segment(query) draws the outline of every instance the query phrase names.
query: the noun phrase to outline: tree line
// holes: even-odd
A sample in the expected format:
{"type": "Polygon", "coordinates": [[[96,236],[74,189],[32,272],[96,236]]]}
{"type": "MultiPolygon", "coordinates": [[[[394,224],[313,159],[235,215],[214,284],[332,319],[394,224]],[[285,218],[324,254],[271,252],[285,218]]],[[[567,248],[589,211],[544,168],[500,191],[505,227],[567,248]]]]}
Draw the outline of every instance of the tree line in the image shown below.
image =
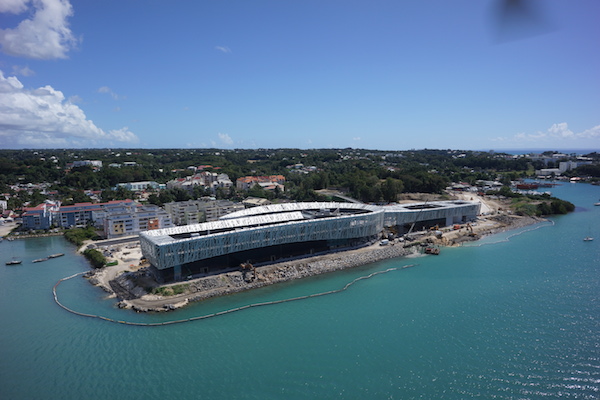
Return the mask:
{"type": "MultiPolygon", "coordinates": [[[[101,190],[101,201],[132,198],[134,194],[123,188],[115,188],[118,183],[149,181],[164,183],[173,179],[191,175],[195,172],[187,167],[207,166],[208,171],[227,174],[233,182],[241,176],[282,174],[286,177],[286,190],[271,192],[255,186],[249,193],[240,193],[234,188],[210,193],[199,187],[191,193],[176,189],[150,193],[150,203],[161,205],[171,201],[181,201],[209,194],[222,198],[237,200],[247,195],[274,199],[279,198],[301,201],[325,199],[318,193],[319,189],[338,188],[364,202],[393,202],[401,192],[441,193],[450,182],[465,182],[473,184],[478,180],[494,180],[499,177],[505,183],[527,176],[542,165],[525,157],[513,158],[503,153],[447,150],[382,151],[346,148],[342,149],[262,149],[240,150],[198,149],[94,149],[0,150],[0,191],[11,195],[10,208],[17,208],[24,203],[38,204],[46,197],[39,191],[13,192],[9,186],[18,183],[36,183],[47,182],[50,190],[65,204],[90,201],[84,190],[101,190]],[[66,168],[75,160],[101,160],[104,166],[99,169],[88,166],[66,168]],[[294,165],[312,166],[312,173],[298,173],[294,165]],[[134,162],[135,166],[125,166],[125,162],[134,162]],[[122,167],[110,167],[111,163],[122,167]]],[[[571,173],[583,173],[600,178],[600,165],[581,166],[571,173]]],[[[591,152],[590,157],[598,160],[598,154],[591,152]]]]}

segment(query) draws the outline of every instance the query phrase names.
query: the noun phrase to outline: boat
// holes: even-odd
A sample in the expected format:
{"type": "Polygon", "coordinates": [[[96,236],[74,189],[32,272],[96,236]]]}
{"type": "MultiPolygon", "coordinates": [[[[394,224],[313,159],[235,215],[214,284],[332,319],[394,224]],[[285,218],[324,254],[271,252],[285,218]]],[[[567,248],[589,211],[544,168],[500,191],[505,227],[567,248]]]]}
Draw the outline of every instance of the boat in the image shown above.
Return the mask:
{"type": "Polygon", "coordinates": [[[46,257],[44,258],[36,259],[31,262],[36,263],[46,261],[50,258],[46,257]]]}
{"type": "Polygon", "coordinates": [[[17,265],[22,263],[22,261],[20,260],[13,260],[15,259],[12,260],[5,263],[8,266],[13,265],[17,265]]]}
{"type": "Polygon", "coordinates": [[[595,204],[594,202],[594,206],[600,206],[600,202],[596,202],[595,204]]]}
{"type": "Polygon", "coordinates": [[[519,183],[516,185],[517,189],[524,190],[533,190],[538,189],[539,185],[535,183],[519,183]]]}
{"type": "Polygon", "coordinates": [[[593,241],[594,239],[593,237],[587,236],[582,240],[587,241],[593,241]]]}
{"type": "Polygon", "coordinates": [[[59,257],[64,256],[64,253],[56,253],[58,254],[53,254],[48,256],[48,258],[55,258],[59,257]]]}

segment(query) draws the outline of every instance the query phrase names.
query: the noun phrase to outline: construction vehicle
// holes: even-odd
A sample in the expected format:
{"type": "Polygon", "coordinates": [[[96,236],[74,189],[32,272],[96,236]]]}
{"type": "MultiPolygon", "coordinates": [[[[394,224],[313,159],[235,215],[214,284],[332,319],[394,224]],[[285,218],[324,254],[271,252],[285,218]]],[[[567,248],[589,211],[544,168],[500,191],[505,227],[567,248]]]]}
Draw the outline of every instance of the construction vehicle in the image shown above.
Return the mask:
{"type": "Polygon", "coordinates": [[[436,247],[426,247],[425,250],[425,254],[438,255],[440,254],[440,249],[436,247]]]}
{"type": "Polygon", "coordinates": [[[250,262],[245,262],[240,264],[240,268],[243,274],[244,278],[247,282],[255,280],[257,276],[256,269],[250,262]],[[249,277],[248,275],[251,271],[252,275],[252,276],[249,277]]]}
{"type": "Polygon", "coordinates": [[[469,233],[468,236],[473,237],[477,236],[476,232],[475,234],[472,227],[470,223],[468,223],[467,222],[466,227],[469,233]]]}

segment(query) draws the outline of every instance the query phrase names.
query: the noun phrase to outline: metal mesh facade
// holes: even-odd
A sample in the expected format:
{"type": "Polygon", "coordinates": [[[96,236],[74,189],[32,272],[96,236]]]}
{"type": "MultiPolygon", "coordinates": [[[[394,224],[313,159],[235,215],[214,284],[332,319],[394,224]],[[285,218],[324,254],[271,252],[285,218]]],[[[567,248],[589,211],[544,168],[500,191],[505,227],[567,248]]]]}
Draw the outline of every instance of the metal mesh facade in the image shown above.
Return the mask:
{"type": "Polygon", "coordinates": [[[200,260],[252,249],[282,244],[313,241],[359,238],[377,235],[383,228],[383,210],[372,206],[350,205],[343,203],[295,203],[295,206],[281,207],[269,214],[261,210],[255,215],[200,224],[177,227],[140,233],[140,240],[144,256],[158,269],[164,269],[200,260]],[[306,216],[305,211],[337,210],[341,208],[360,214],[344,214],[339,212],[331,216],[324,217],[306,216]]]}
{"type": "Polygon", "coordinates": [[[417,204],[411,205],[382,207],[362,204],[327,202],[279,204],[257,207],[232,213],[217,221],[150,231],[140,233],[140,241],[143,255],[158,269],[164,269],[237,252],[278,245],[316,241],[333,241],[337,240],[371,238],[380,234],[385,226],[400,225],[417,221],[445,218],[452,221],[465,216],[476,216],[479,211],[480,203],[468,202],[437,202],[423,208],[417,204]]]}

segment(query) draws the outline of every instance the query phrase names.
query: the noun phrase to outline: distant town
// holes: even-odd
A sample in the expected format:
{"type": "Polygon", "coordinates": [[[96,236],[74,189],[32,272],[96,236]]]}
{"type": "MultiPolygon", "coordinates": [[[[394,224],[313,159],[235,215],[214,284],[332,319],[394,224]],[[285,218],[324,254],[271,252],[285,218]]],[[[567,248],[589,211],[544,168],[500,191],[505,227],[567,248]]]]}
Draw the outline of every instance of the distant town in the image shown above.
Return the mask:
{"type": "MultiPolygon", "coordinates": [[[[145,231],[215,221],[228,214],[253,207],[271,204],[310,201],[339,201],[345,197],[367,204],[388,204],[396,202],[408,193],[425,193],[442,195],[448,191],[470,191],[488,195],[504,196],[527,195],[532,188],[551,187],[553,182],[575,180],[598,184],[600,177],[600,153],[566,154],[553,151],[536,154],[515,155],[504,153],[449,150],[376,151],[347,148],[311,150],[287,149],[231,150],[207,149],[170,149],[0,150],[0,223],[16,222],[18,226],[12,235],[29,235],[92,227],[99,237],[109,239],[135,235],[145,231]]],[[[546,214],[543,209],[529,207],[516,211],[531,214],[546,214]]]]}

